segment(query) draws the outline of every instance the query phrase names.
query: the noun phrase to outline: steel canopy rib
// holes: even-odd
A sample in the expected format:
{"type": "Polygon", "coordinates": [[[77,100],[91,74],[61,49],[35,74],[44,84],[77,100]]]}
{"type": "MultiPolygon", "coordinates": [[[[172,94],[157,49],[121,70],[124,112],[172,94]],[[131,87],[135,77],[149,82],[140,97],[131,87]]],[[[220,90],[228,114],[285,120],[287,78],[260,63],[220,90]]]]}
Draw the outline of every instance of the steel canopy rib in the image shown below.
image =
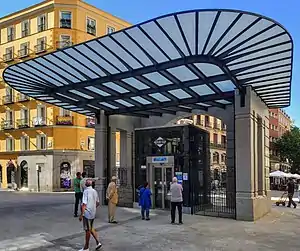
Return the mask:
{"type": "Polygon", "coordinates": [[[229,105],[233,103],[234,91],[226,92],[216,83],[226,81],[230,82],[244,94],[246,85],[251,87],[268,107],[284,107],[290,105],[293,55],[293,41],[286,29],[273,20],[257,14],[240,11],[214,9],[216,10],[198,10],[175,13],[156,18],[111,34],[67,48],[33,59],[10,66],[4,70],[3,79],[9,85],[19,91],[37,97],[41,95],[48,96],[52,104],[84,114],[90,114],[103,109],[109,114],[122,114],[136,116],[160,116],[165,113],[174,115],[178,111],[189,112],[193,109],[207,109],[212,106],[225,108],[227,104],[221,100],[227,100],[229,105]],[[201,24],[202,16],[206,22],[206,31],[201,33],[201,24]],[[65,99],[71,106],[63,106],[65,99]],[[225,22],[220,22],[224,18],[231,18],[225,22]],[[191,20],[196,23],[188,25],[191,20]],[[204,103],[200,107],[197,103],[204,103]],[[147,74],[152,74],[150,79],[147,74]]]}

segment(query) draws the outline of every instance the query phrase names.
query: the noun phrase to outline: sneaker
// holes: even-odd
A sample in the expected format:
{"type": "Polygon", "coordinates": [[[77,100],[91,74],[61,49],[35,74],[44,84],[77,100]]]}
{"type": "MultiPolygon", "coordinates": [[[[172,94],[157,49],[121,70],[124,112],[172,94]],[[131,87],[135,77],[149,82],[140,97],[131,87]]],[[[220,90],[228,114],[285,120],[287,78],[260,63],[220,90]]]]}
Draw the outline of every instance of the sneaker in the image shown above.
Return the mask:
{"type": "Polygon", "coordinates": [[[98,245],[97,245],[95,250],[98,250],[102,248],[102,245],[99,241],[98,245]]]}
{"type": "Polygon", "coordinates": [[[182,225],[183,223],[184,222],[179,222],[179,225],[182,225]]]}
{"type": "Polygon", "coordinates": [[[83,249],[78,250],[81,251],[89,251],[89,247],[88,249],[81,248],[83,249]]]}
{"type": "Polygon", "coordinates": [[[150,218],[147,218],[146,221],[150,221],[150,218]]]}
{"type": "Polygon", "coordinates": [[[142,216],[142,220],[145,220],[144,216],[143,218],[142,216]]]}

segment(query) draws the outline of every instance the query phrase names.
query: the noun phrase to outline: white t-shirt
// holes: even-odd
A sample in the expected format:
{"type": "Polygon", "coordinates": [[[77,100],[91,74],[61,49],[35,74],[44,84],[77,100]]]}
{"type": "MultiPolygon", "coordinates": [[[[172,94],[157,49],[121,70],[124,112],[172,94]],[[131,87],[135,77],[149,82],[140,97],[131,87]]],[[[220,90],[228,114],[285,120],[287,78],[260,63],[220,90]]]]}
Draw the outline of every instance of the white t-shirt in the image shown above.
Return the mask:
{"type": "Polygon", "coordinates": [[[86,205],[86,209],[84,213],[84,217],[88,219],[94,219],[96,215],[97,201],[99,204],[99,199],[97,191],[95,190],[91,187],[88,187],[84,190],[83,195],[82,203],[86,205]]]}

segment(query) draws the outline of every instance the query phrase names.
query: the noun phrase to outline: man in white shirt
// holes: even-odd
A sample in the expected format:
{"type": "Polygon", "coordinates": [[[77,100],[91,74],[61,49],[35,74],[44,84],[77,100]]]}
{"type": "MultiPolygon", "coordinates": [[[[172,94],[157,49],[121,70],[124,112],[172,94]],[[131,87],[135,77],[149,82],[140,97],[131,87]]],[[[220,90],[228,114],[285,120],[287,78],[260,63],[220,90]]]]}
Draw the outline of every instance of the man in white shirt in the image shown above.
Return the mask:
{"type": "Polygon", "coordinates": [[[90,236],[92,235],[94,238],[96,242],[96,250],[99,250],[102,246],[102,245],[98,240],[98,235],[96,231],[93,226],[94,221],[96,214],[96,210],[97,208],[100,204],[98,195],[97,191],[92,188],[92,181],[91,179],[87,179],[85,184],[85,188],[83,193],[82,206],[82,212],[80,217],[79,218],[80,221],[83,221],[83,227],[85,231],[85,243],[84,248],[79,251],[89,251],[89,246],[90,236]]]}
{"type": "Polygon", "coordinates": [[[178,181],[176,177],[174,177],[171,186],[170,190],[171,194],[171,223],[174,224],[175,222],[175,216],[176,208],[177,206],[179,217],[179,224],[183,224],[182,219],[182,211],[183,197],[182,195],[183,189],[181,184],[178,184],[178,181]]]}

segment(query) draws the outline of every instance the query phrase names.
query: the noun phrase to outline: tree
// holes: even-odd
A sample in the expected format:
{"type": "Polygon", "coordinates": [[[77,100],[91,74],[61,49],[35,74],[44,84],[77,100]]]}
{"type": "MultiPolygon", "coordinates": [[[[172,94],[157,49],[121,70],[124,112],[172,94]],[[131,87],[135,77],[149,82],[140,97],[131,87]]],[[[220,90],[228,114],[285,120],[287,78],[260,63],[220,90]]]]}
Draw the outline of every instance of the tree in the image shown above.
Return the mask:
{"type": "Polygon", "coordinates": [[[300,130],[298,127],[294,126],[291,130],[282,135],[282,137],[278,139],[275,143],[275,146],[278,151],[281,158],[282,159],[288,159],[290,163],[292,168],[292,172],[300,172],[300,130]]]}

